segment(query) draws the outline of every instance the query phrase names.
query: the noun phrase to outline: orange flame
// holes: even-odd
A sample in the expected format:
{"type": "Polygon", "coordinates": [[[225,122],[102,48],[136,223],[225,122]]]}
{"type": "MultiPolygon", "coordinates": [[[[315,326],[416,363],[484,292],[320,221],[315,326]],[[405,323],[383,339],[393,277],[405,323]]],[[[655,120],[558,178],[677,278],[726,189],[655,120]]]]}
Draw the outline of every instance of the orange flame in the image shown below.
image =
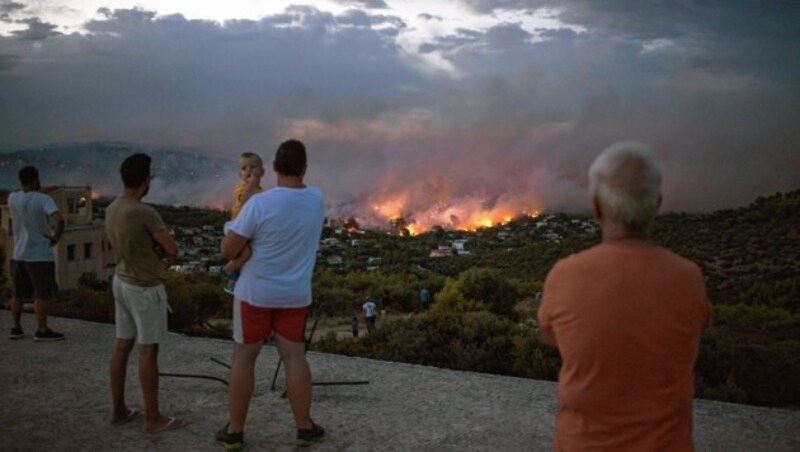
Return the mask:
{"type": "Polygon", "coordinates": [[[431,230],[434,226],[439,226],[445,229],[474,231],[480,229],[506,224],[521,216],[538,217],[538,210],[507,205],[497,205],[493,207],[484,207],[484,201],[477,197],[458,199],[443,205],[437,205],[420,210],[412,211],[408,208],[408,196],[401,194],[381,199],[372,198],[371,207],[371,216],[357,218],[360,224],[382,227],[392,226],[398,234],[407,233],[412,236],[421,234],[431,230]]]}

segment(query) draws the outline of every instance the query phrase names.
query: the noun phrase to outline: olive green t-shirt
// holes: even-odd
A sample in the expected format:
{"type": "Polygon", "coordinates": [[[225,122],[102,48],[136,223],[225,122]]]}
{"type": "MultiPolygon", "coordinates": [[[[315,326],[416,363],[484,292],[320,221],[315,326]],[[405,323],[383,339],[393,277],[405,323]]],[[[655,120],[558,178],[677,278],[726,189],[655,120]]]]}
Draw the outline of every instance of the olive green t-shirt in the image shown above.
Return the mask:
{"type": "Polygon", "coordinates": [[[114,251],[116,262],[116,276],[126,283],[147,287],[157,286],[163,282],[162,276],[163,268],[159,253],[156,250],[156,244],[151,234],[167,228],[159,214],[150,206],[135,198],[124,196],[120,196],[111,203],[106,210],[105,225],[106,233],[114,251]]]}

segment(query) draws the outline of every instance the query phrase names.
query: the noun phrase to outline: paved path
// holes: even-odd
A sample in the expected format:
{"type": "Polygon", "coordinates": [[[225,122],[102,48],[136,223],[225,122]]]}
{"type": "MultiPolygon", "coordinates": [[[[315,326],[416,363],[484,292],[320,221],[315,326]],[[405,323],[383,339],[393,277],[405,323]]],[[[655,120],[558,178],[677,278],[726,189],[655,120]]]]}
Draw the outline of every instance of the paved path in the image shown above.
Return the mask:
{"type": "MultiPolygon", "coordinates": [[[[310,450],[322,451],[549,451],[556,406],[555,383],[549,382],[441,369],[311,352],[309,357],[316,381],[370,381],[366,386],[316,386],[312,416],[328,430],[325,441],[310,450]]],[[[212,432],[221,427],[227,417],[225,384],[210,380],[162,377],[160,395],[163,413],[184,418],[189,423],[183,429],[156,435],[143,434],[141,419],[120,427],[107,426],[109,410],[107,363],[115,333],[111,325],[51,317],[51,326],[67,335],[65,342],[35,343],[31,338],[34,321],[29,313],[22,319],[28,337],[15,341],[0,339],[0,451],[63,451],[86,450],[119,451],[217,451],[212,432]]],[[[699,451],[800,451],[800,410],[771,409],[707,401],[695,401],[695,443],[699,451]]],[[[269,389],[277,358],[274,347],[265,347],[259,360],[256,390],[245,435],[250,451],[293,451],[294,431],[287,401],[269,389]]],[[[229,341],[172,335],[161,349],[161,372],[202,374],[227,379],[226,369],[209,358],[229,362],[233,343],[229,341]]],[[[135,355],[128,373],[130,406],[141,407],[135,355]]],[[[9,325],[9,311],[0,311],[0,325],[9,325]]]]}

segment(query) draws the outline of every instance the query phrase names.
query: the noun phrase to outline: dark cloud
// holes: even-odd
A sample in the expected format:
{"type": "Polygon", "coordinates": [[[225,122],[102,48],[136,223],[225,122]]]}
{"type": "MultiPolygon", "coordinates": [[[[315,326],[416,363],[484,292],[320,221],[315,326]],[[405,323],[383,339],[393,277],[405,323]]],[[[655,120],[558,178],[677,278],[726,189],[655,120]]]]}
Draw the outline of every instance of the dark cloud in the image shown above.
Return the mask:
{"type": "Polygon", "coordinates": [[[461,2],[474,11],[482,13],[491,13],[497,10],[534,10],[541,7],[550,6],[554,4],[563,3],[558,1],[546,0],[461,0],[461,2]]]}
{"type": "Polygon", "coordinates": [[[577,32],[569,28],[547,29],[540,28],[536,30],[541,37],[547,39],[573,39],[579,36],[577,32]]]}
{"type": "Polygon", "coordinates": [[[375,15],[359,10],[348,10],[337,17],[336,22],[343,25],[351,25],[363,27],[370,27],[382,25],[386,25],[393,29],[398,30],[405,28],[406,24],[399,18],[395,16],[383,15],[375,15]]]}
{"type": "Polygon", "coordinates": [[[437,21],[441,22],[443,20],[441,16],[432,15],[427,13],[423,13],[416,16],[419,18],[429,21],[437,21]]]}
{"type": "Polygon", "coordinates": [[[19,63],[20,59],[19,55],[9,54],[0,54],[0,71],[7,71],[13,68],[19,63]]]}
{"type": "Polygon", "coordinates": [[[486,42],[490,47],[498,49],[505,49],[527,43],[532,38],[531,34],[521,28],[520,24],[502,24],[489,28],[485,35],[486,42]]]}
{"type": "Polygon", "coordinates": [[[12,12],[21,10],[25,8],[25,4],[11,1],[4,1],[0,3],[0,14],[8,14],[12,12]]]}
{"type": "Polygon", "coordinates": [[[682,210],[734,207],[762,195],[799,188],[800,166],[795,151],[800,138],[800,60],[796,9],[779,2],[743,8],[739,2],[681,3],[469,1],[475,11],[518,10],[525,15],[543,6],[559,13],[561,28],[528,30],[515,23],[461,29],[418,45],[419,55],[401,46],[397,37],[412,31],[400,18],[363,8],[336,15],[310,6],[295,6],[258,20],[204,21],[140,10],[99,10],[104,19],[85,24],[90,33],[52,36],[32,44],[0,35],[0,144],[3,148],[70,141],[123,140],[142,144],[187,146],[232,156],[249,149],[269,156],[277,143],[291,135],[307,142],[310,153],[310,181],[324,187],[328,201],[357,210],[380,198],[404,197],[404,208],[421,218],[460,214],[448,210],[454,205],[552,209],[585,209],[585,171],[595,154],[614,141],[635,140],[653,144],[664,170],[666,208],[682,210]],[[449,67],[450,71],[418,70],[422,57],[449,67]]]}
{"type": "Polygon", "coordinates": [[[336,0],[336,2],[341,4],[348,5],[353,5],[361,7],[367,9],[387,9],[388,5],[382,0],[336,0]]]}
{"type": "Polygon", "coordinates": [[[10,32],[22,41],[43,41],[49,37],[61,35],[61,33],[56,31],[57,25],[44,22],[37,18],[31,18],[18,21],[16,22],[27,24],[28,28],[24,30],[10,32]]]}
{"type": "Polygon", "coordinates": [[[3,22],[10,23],[14,21],[11,17],[13,13],[23,10],[25,7],[25,5],[21,3],[11,2],[7,2],[3,1],[5,2],[0,3],[0,21],[3,22]]]}

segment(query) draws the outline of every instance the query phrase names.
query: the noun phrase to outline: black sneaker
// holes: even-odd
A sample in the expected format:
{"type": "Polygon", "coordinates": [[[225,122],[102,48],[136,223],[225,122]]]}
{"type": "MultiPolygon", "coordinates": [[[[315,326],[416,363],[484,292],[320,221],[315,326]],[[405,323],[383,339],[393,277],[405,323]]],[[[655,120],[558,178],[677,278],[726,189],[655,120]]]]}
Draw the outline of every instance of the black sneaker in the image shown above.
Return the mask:
{"type": "Polygon", "coordinates": [[[243,432],[228,432],[229,423],[215,434],[215,440],[223,449],[230,451],[239,451],[245,448],[243,432]]]}
{"type": "Polygon", "coordinates": [[[304,447],[309,446],[321,440],[325,433],[324,428],[319,425],[315,424],[312,419],[311,423],[312,427],[309,429],[297,429],[297,436],[296,440],[295,445],[299,447],[304,447]]]}
{"type": "Polygon", "coordinates": [[[24,333],[22,329],[20,328],[12,328],[9,337],[9,339],[13,340],[20,339],[24,337],[24,333]]]}
{"type": "Polygon", "coordinates": [[[49,329],[42,333],[38,331],[34,334],[34,341],[41,342],[59,341],[64,339],[64,335],[56,332],[50,329],[49,329]]]}

